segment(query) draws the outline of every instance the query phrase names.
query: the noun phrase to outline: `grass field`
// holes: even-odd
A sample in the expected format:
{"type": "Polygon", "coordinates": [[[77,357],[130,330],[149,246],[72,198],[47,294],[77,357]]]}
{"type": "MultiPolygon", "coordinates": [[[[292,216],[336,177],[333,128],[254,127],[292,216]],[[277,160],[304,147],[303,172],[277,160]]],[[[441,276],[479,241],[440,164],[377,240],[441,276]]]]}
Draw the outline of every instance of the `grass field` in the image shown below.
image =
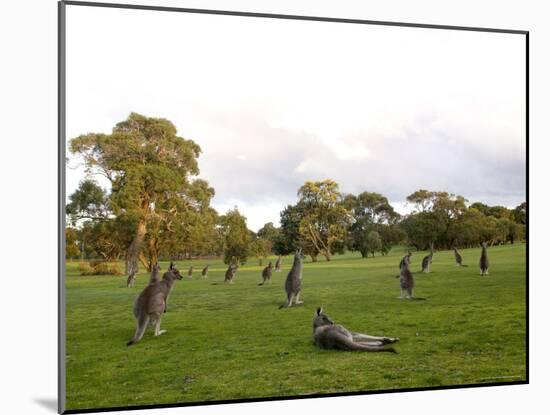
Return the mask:
{"type": "Polygon", "coordinates": [[[302,298],[305,304],[289,309],[277,309],[284,301],[284,279],[293,259],[284,257],[283,272],[274,273],[272,285],[259,286],[261,267],[250,265],[240,268],[232,285],[222,284],[225,267],[221,261],[182,261],[177,263],[184,276],[192,263],[196,268],[194,279],[177,281],[169,301],[169,311],[163,316],[162,327],[167,333],[155,338],[150,328],[139,344],[127,348],[126,343],[136,331],[131,308],[135,298],[147,283],[149,275],[139,274],[135,288],[125,289],[125,277],[82,277],[77,275],[77,263],[67,263],[66,305],[67,349],[67,409],[236,399],[480,383],[508,382],[525,380],[526,284],[525,244],[516,244],[489,248],[490,276],[481,278],[478,267],[479,249],[461,251],[467,268],[456,268],[452,251],[435,252],[431,274],[420,274],[420,262],[425,253],[413,252],[411,269],[416,279],[415,296],[427,298],[423,301],[399,300],[398,263],[405,250],[396,247],[388,256],[364,259],[354,254],[335,256],[332,262],[304,263],[302,298]],[[315,308],[321,304],[332,319],[352,330],[375,335],[395,336],[402,340],[395,345],[399,353],[357,353],[317,349],[313,344],[311,324],[315,308]],[[199,271],[206,263],[210,264],[209,280],[200,280],[199,271]]]}

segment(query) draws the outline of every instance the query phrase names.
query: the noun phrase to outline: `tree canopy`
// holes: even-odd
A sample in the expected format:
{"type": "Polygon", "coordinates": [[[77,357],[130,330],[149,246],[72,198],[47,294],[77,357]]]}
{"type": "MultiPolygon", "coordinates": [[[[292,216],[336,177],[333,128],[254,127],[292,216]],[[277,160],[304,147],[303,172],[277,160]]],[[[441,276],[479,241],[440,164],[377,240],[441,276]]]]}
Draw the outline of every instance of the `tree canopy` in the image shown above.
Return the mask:
{"type": "Polygon", "coordinates": [[[139,256],[143,254],[142,247],[147,234],[148,240],[149,265],[156,263],[163,233],[173,231],[177,223],[193,217],[193,213],[207,208],[214,191],[203,181],[191,180],[199,174],[198,160],[201,149],[194,141],[178,136],[175,126],[168,120],[161,118],[150,118],[133,112],[127,119],[115,125],[111,134],[90,133],[74,138],[69,142],[71,152],[83,158],[88,175],[100,175],[108,179],[111,184],[111,192],[109,198],[109,205],[116,217],[134,224],[133,238],[128,248],[126,258],[128,275],[135,275],[139,256]]]}

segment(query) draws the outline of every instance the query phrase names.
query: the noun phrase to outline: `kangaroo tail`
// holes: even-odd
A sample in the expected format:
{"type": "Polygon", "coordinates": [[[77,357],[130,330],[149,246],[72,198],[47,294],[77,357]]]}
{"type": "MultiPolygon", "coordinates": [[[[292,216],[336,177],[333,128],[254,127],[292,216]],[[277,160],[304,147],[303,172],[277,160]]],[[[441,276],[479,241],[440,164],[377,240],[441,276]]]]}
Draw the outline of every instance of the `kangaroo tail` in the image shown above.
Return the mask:
{"type": "Polygon", "coordinates": [[[260,286],[264,285],[264,282],[260,283],[257,285],[260,286]]]}
{"type": "Polygon", "coordinates": [[[140,341],[144,334],[148,325],[149,321],[149,317],[147,316],[139,319],[138,320],[138,326],[135,333],[134,337],[127,343],[127,347],[128,346],[135,344],[140,341]]]}
{"type": "Polygon", "coordinates": [[[397,354],[397,352],[393,347],[375,346],[365,345],[367,344],[354,343],[354,347],[350,350],[354,351],[375,352],[387,352],[397,354]]]}
{"type": "Polygon", "coordinates": [[[468,265],[460,264],[461,267],[468,267],[468,265]]]}

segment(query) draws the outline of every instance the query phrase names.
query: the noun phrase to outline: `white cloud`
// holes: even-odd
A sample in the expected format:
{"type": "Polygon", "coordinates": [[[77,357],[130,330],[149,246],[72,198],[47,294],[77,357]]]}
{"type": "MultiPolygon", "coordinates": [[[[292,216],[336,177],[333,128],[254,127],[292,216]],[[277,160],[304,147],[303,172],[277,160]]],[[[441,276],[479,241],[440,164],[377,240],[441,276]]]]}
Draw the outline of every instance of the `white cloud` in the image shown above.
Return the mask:
{"type": "MultiPolygon", "coordinates": [[[[173,120],[182,136],[199,142],[203,152],[199,160],[202,175],[216,190],[214,205],[222,211],[236,202],[246,211],[250,226],[278,220],[278,211],[296,199],[296,191],[305,180],[336,179],[344,192],[377,191],[402,204],[406,195],[420,188],[450,191],[492,204],[517,204],[525,198],[525,105],[524,38],[516,35],[277,20],[125,10],[68,7],[67,36],[67,118],[68,138],[87,132],[107,132],[132,111],[173,120]]],[[[68,170],[67,191],[72,191],[82,176],[82,170],[68,170]]]]}

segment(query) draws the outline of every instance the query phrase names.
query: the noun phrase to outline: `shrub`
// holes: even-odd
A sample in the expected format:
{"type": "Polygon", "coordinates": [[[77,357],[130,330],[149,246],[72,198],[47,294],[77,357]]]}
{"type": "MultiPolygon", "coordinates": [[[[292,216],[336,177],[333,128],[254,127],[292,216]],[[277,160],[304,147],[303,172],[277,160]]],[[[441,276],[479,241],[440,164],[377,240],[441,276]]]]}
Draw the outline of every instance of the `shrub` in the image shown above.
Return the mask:
{"type": "Polygon", "coordinates": [[[79,263],[79,269],[80,275],[86,276],[87,275],[124,275],[118,263],[112,263],[104,262],[92,261],[89,263],[79,263]]]}

